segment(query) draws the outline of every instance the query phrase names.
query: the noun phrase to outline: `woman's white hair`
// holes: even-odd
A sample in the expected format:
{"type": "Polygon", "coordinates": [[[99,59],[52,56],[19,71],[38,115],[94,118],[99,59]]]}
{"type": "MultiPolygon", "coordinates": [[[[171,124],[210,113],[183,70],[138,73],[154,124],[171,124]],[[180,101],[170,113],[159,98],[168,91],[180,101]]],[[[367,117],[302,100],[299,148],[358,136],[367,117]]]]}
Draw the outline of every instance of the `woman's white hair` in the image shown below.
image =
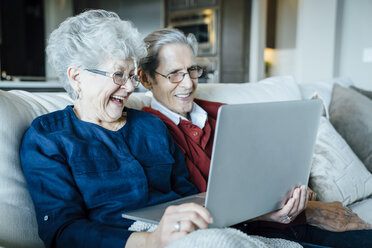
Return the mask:
{"type": "Polygon", "coordinates": [[[61,23],[59,27],[51,33],[46,50],[49,62],[55,70],[60,82],[68,93],[72,99],[77,99],[77,94],[70,85],[67,76],[67,70],[70,65],[84,69],[96,68],[101,64],[107,62],[108,59],[126,59],[131,58],[138,61],[147,54],[145,44],[141,38],[137,29],[128,21],[123,21],[116,13],[103,10],[89,10],[78,15],[67,19],[61,23]]]}
{"type": "Polygon", "coordinates": [[[186,37],[183,32],[177,29],[171,28],[164,28],[166,29],[161,29],[153,32],[147,36],[146,36],[144,40],[146,44],[148,53],[146,57],[142,58],[139,63],[139,65],[145,72],[149,73],[151,77],[154,77],[156,68],[159,66],[159,60],[158,56],[160,49],[164,46],[168,44],[183,44],[189,46],[193,52],[194,56],[198,55],[197,54],[198,46],[197,41],[194,35],[190,33],[186,37]]]}

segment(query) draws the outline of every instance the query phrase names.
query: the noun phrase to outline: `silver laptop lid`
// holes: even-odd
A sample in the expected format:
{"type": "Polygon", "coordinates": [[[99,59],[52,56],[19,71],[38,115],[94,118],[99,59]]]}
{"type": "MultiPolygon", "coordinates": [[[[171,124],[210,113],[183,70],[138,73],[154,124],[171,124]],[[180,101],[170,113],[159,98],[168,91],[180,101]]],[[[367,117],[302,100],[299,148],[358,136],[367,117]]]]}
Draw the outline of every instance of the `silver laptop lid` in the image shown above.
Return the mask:
{"type": "Polygon", "coordinates": [[[225,105],[220,108],[217,122],[206,200],[206,207],[215,219],[211,227],[226,227],[244,221],[278,209],[282,201],[286,196],[291,187],[302,184],[307,185],[310,171],[313,151],[315,143],[322,105],[321,100],[308,100],[304,101],[297,101],[247,104],[235,105],[225,105]]]}

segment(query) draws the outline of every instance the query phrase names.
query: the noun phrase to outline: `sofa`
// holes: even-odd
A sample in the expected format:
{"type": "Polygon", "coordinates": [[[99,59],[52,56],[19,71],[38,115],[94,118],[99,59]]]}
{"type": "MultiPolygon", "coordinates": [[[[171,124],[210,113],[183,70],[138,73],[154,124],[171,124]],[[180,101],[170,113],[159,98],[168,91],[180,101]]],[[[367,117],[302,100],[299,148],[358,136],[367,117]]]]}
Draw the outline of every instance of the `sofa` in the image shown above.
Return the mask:
{"type": "MultiPolygon", "coordinates": [[[[335,83],[340,87],[348,90],[353,83],[347,79],[335,79],[307,84],[298,84],[292,76],[282,76],[265,79],[259,82],[235,84],[199,84],[196,95],[199,98],[232,104],[277,101],[286,101],[316,98],[322,98],[324,105],[324,116],[321,120],[316,144],[314,152],[313,161],[309,183],[322,201],[332,201],[337,200],[348,206],[354,211],[365,221],[372,224],[372,175],[368,168],[340,134],[336,130],[329,120],[332,107],[332,93],[335,83]]],[[[43,242],[38,238],[36,217],[33,204],[29,194],[20,163],[19,150],[22,137],[32,121],[37,116],[61,109],[73,101],[64,93],[32,93],[20,90],[0,91],[0,115],[1,119],[0,134],[0,247],[13,247],[32,248],[43,247],[43,242]]],[[[151,92],[135,92],[131,96],[126,106],[139,109],[151,103],[151,92]]],[[[367,135],[367,143],[371,148],[372,140],[367,135]]],[[[372,120],[371,115],[367,124],[372,120]]]]}

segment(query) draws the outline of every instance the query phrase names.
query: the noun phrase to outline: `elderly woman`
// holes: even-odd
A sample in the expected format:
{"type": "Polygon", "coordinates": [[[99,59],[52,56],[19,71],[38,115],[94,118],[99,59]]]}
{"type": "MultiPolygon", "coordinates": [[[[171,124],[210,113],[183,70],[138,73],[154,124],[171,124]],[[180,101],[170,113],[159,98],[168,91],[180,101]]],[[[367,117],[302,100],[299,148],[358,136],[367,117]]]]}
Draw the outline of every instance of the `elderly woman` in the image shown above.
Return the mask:
{"type": "Polygon", "coordinates": [[[129,22],[123,21],[114,13],[101,10],[91,10],[66,20],[51,34],[47,49],[48,56],[66,90],[74,100],[74,105],[58,111],[36,118],[24,136],[21,148],[21,160],[25,177],[36,209],[39,234],[47,247],[162,247],[196,229],[205,228],[212,220],[207,210],[195,204],[185,204],[167,209],[157,229],[152,233],[133,233],[127,229],[133,222],[120,217],[123,212],[174,199],[197,192],[196,188],[187,180],[188,174],[182,154],[174,144],[164,124],[157,118],[150,114],[124,107],[128,98],[140,81],[135,72],[135,62],[146,55],[146,48],[137,31],[129,22]]]}
{"type": "MultiPolygon", "coordinates": [[[[148,48],[148,55],[140,61],[140,72],[142,84],[153,93],[151,107],[145,107],[144,110],[157,116],[166,124],[176,143],[184,154],[191,180],[198,188],[202,192],[206,190],[218,108],[223,104],[195,99],[195,93],[199,78],[203,71],[196,63],[197,45],[195,38],[191,35],[187,37],[177,29],[162,29],[153,32],[145,38],[148,48]]],[[[297,241],[306,246],[315,247],[307,243],[337,247],[372,247],[372,238],[370,230],[360,230],[372,228],[349,209],[343,207],[340,202],[327,203],[311,201],[306,208],[306,188],[304,186],[295,189],[291,198],[283,208],[277,211],[261,217],[257,219],[265,222],[258,221],[244,224],[242,228],[245,233],[271,237],[279,237],[297,241]],[[306,209],[306,219],[304,213],[306,209]]]]}

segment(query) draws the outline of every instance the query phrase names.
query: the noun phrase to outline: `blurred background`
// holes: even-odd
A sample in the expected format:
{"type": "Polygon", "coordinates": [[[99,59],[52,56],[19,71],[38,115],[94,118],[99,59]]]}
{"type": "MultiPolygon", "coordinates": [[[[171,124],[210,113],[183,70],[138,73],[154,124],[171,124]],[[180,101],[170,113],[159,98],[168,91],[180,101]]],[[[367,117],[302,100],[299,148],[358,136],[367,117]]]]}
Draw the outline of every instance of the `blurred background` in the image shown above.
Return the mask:
{"type": "Polygon", "coordinates": [[[202,65],[206,71],[201,83],[227,83],[254,82],[269,76],[284,75],[293,75],[299,83],[304,83],[336,77],[349,77],[359,87],[371,90],[372,86],[372,21],[372,0],[366,0],[88,0],[1,0],[0,21],[0,61],[1,75],[0,88],[12,88],[12,81],[22,85],[33,82],[45,83],[45,88],[56,80],[55,73],[46,62],[45,47],[48,36],[62,21],[87,9],[104,9],[116,12],[123,19],[132,21],[144,37],[154,30],[165,27],[176,27],[187,33],[193,33],[199,41],[198,63],[202,65]]]}

